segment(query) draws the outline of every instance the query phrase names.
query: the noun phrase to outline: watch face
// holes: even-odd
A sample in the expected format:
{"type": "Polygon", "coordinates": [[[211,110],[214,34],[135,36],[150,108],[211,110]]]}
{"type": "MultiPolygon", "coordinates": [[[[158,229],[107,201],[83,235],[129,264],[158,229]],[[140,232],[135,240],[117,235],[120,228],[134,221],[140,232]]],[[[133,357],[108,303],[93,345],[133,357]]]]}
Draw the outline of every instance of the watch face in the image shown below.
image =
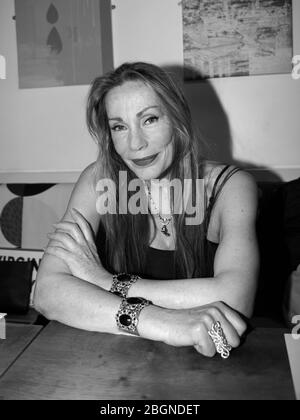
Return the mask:
{"type": "Polygon", "coordinates": [[[123,273],[121,275],[120,273],[117,277],[118,281],[123,282],[123,281],[127,281],[131,279],[131,276],[129,274],[123,273]]]}
{"type": "Polygon", "coordinates": [[[144,302],[144,299],[137,297],[130,297],[132,298],[127,298],[127,303],[132,304],[139,304],[144,302]]]}

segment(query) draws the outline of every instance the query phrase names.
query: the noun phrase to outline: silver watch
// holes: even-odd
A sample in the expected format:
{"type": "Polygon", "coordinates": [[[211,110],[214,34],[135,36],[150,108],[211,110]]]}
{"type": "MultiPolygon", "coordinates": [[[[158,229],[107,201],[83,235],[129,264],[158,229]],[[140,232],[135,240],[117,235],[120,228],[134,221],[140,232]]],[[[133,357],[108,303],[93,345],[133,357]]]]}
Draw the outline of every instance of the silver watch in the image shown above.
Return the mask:
{"type": "Polygon", "coordinates": [[[139,336],[139,333],[137,329],[139,318],[140,313],[143,308],[153,303],[152,302],[143,298],[139,297],[132,297],[130,298],[122,299],[120,307],[116,315],[116,322],[119,329],[125,332],[135,335],[139,336]]]}
{"type": "Polygon", "coordinates": [[[126,298],[128,293],[128,291],[131,285],[141,278],[139,276],[125,273],[119,273],[121,274],[117,274],[113,275],[113,281],[112,285],[110,289],[110,292],[118,295],[121,297],[126,298]]]}

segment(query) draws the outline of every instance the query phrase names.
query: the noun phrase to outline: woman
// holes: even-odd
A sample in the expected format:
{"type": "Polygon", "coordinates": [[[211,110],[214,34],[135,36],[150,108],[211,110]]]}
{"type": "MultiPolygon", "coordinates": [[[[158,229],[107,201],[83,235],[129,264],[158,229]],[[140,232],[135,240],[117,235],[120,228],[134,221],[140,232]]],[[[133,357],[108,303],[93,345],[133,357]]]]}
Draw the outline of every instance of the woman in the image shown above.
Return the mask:
{"type": "Polygon", "coordinates": [[[190,114],[185,98],[170,77],[161,68],[145,63],[127,63],[94,81],[89,92],[87,111],[88,128],[99,144],[99,158],[83,171],[73,191],[65,214],[53,233],[49,235],[50,240],[38,272],[35,299],[35,307],[48,318],[82,329],[119,334],[132,334],[178,346],[194,346],[199,353],[212,357],[217,351],[227,358],[232,347],[237,347],[247,326],[241,316],[251,317],[256,286],[258,259],[255,232],[256,202],[256,184],[248,174],[235,168],[203,160],[200,155],[199,143],[193,131],[190,114]],[[174,179],[185,188],[182,197],[193,197],[196,190],[196,211],[202,206],[203,214],[187,222],[188,200],[183,200],[169,186],[174,179]],[[126,184],[125,177],[128,183],[136,181],[140,192],[139,199],[126,213],[127,205],[133,197],[126,184]],[[145,199],[147,203],[140,212],[135,211],[145,199]]]}

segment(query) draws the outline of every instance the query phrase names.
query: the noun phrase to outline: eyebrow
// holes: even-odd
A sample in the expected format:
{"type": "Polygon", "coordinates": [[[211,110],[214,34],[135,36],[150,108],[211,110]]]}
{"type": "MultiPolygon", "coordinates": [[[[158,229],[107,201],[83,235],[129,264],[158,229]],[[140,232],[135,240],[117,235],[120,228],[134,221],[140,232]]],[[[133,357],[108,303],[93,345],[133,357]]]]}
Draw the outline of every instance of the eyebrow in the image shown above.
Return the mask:
{"type": "MultiPolygon", "coordinates": [[[[160,106],[156,105],[152,105],[154,106],[150,106],[146,107],[140,111],[136,114],[137,117],[141,117],[146,111],[153,108],[157,108],[160,109],[160,106]]],[[[118,117],[114,117],[107,119],[110,120],[114,120],[122,122],[123,121],[122,118],[118,117]]]]}

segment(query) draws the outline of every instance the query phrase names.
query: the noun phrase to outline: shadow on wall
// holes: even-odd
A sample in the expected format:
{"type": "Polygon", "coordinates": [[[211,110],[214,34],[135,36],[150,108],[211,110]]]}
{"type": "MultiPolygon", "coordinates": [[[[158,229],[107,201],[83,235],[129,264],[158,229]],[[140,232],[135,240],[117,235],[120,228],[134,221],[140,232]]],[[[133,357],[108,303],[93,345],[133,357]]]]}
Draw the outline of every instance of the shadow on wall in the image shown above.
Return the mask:
{"type": "Polygon", "coordinates": [[[164,70],[171,74],[173,78],[177,81],[184,93],[190,107],[196,131],[201,139],[203,150],[203,154],[207,159],[234,164],[240,167],[254,170],[261,169],[257,172],[251,172],[257,181],[262,180],[261,176],[271,182],[281,181],[281,178],[267,167],[258,166],[252,162],[242,161],[234,159],[232,151],[232,140],[230,127],[227,115],[222,105],[214,88],[208,79],[204,78],[199,71],[191,67],[173,65],[171,66],[164,66],[164,70]],[[188,76],[189,81],[184,81],[184,74],[188,76]]]}
{"type": "Polygon", "coordinates": [[[203,147],[203,155],[209,159],[233,164],[245,169],[250,169],[259,186],[259,199],[257,223],[257,234],[261,263],[254,311],[254,315],[267,317],[282,323],[282,305],[285,287],[289,273],[288,264],[289,256],[285,244],[286,240],[284,226],[284,208],[285,204],[281,190],[282,180],[277,174],[267,168],[263,168],[252,162],[235,160],[233,156],[232,137],[228,118],[215,90],[209,80],[203,78],[199,72],[191,68],[187,69],[190,81],[184,83],[183,74],[186,70],[179,66],[169,66],[164,69],[173,75],[182,89],[190,106],[196,130],[199,134],[203,147]],[[260,169],[257,173],[254,169],[260,169]],[[261,182],[266,180],[269,182],[261,182]]]}

